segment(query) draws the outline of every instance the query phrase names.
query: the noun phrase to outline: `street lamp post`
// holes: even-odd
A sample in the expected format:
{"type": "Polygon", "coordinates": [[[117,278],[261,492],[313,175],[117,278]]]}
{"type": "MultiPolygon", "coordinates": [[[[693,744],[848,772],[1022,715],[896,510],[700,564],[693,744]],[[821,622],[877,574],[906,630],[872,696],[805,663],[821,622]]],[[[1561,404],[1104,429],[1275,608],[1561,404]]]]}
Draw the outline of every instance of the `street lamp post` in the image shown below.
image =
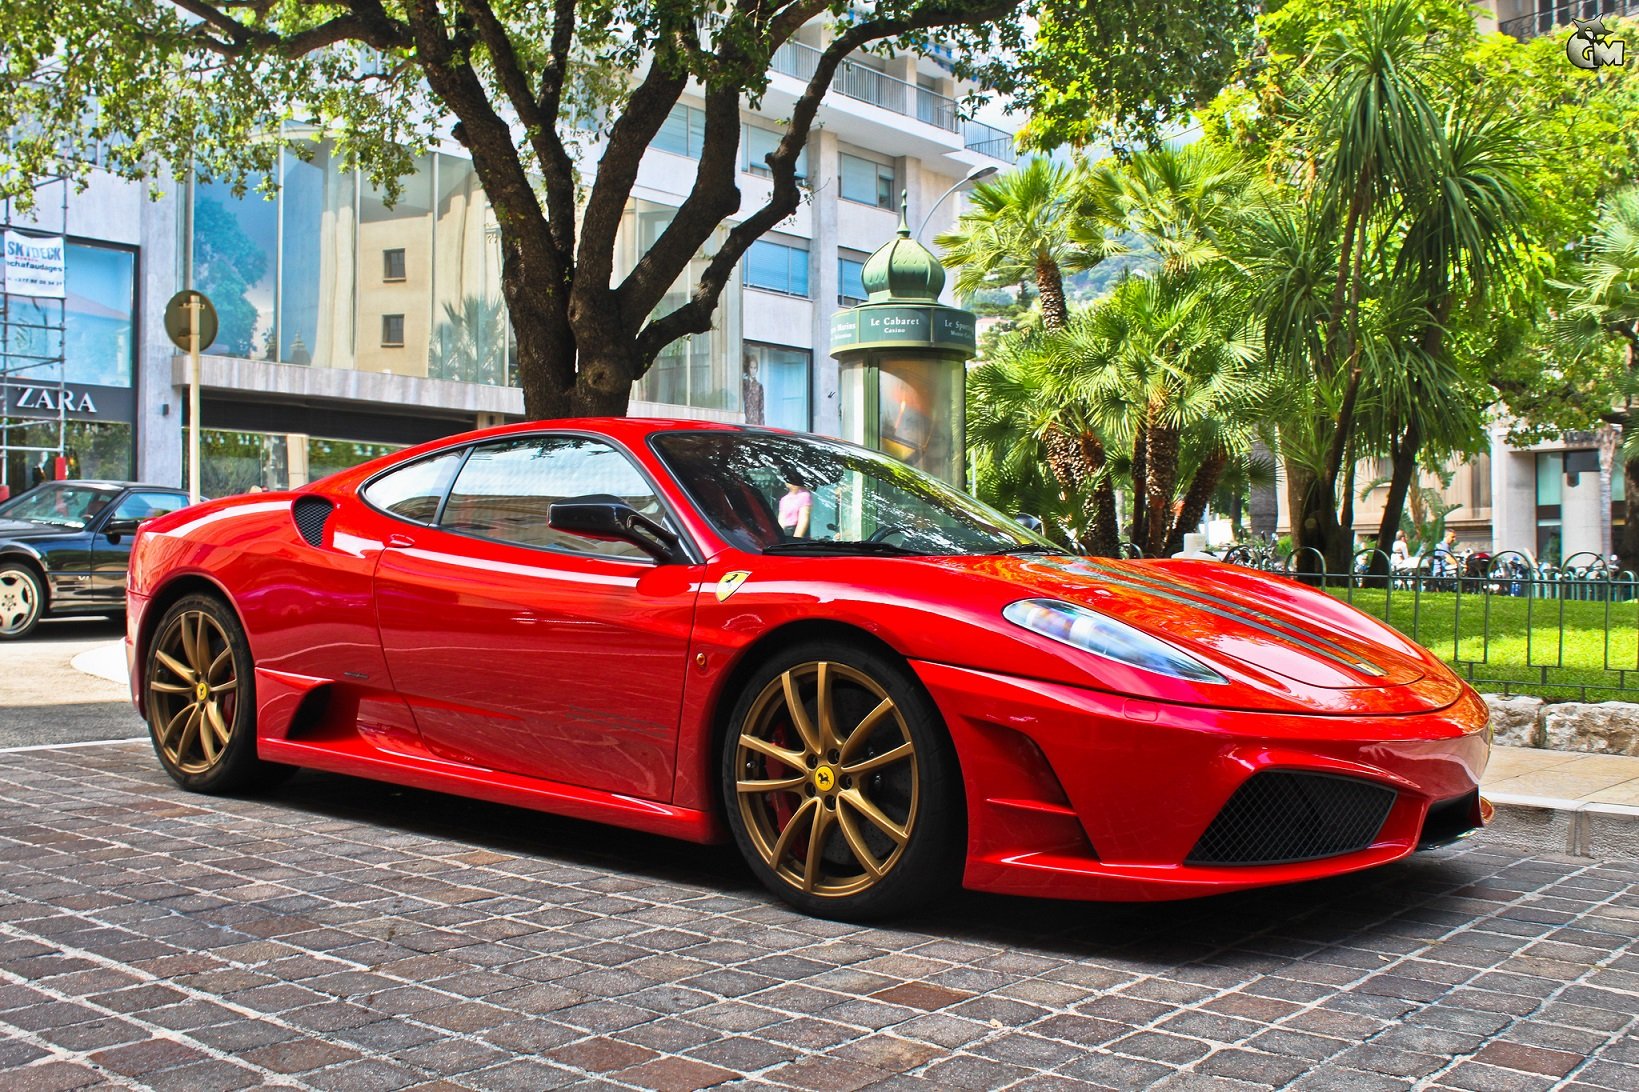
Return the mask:
{"type": "Polygon", "coordinates": [[[930,207],[920,224],[913,238],[919,241],[934,213],[944,201],[957,191],[971,186],[997,173],[998,169],[995,165],[981,165],[973,168],[963,177],[942,193],[930,207]]]}

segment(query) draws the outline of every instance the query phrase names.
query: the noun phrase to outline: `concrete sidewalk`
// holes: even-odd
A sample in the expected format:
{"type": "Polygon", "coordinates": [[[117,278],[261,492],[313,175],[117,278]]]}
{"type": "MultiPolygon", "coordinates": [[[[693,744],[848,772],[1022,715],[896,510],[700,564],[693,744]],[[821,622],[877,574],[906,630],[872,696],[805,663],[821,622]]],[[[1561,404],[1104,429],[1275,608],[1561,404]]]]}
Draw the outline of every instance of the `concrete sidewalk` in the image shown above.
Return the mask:
{"type": "Polygon", "coordinates": [[[1481,791],[1497,808],[1497,815],[1487,833],[1488,838],[1518,847],[1588,857],[1614,858],[1639,856],[1639,757],[1494,746],[1481,791]]]}
{"type": "MultiPolygon", "coordinates": [[[[1561,852],[1580,857],[1639,857],[1639,757],[1590,754],[1496,745],[1493,749],[1481,791],[1497,808],[1497,816],[1487,831],[1488,839],[1537,852],[1561,852]]],[[[73,658],[73,667],[86,674],[123,685],[128,678],[122,641],[114,641],[81,653],[73,658]]]]}

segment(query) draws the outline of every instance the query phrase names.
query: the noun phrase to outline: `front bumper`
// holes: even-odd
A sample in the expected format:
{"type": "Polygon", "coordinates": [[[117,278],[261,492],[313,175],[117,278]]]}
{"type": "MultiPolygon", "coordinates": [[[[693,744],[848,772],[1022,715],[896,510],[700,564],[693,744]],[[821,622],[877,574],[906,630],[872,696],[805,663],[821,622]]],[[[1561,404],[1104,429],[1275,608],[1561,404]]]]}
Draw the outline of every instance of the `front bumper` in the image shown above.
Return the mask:
{"type": "Polygon", "coordinates": [[[1109,900],[1175,899],[1329,876],[1382,864],[1412,853],[1422,841],[1445,841],[1482,822],[1477,788],[1489,752],[1488,710],[1470,689],[1449,708],[1423,714],[1368,717],[1288,715],[1171,705],[928,662],[912,664],[938,706],[954,740],[967,792],[968,852],[963,884],[971,889],[1054,898],[1109,900]],[[1190,858],[1215,818],[1252,776],[1280,771],[1351,779],[1394,791],[1380,825],[1358,848],[1305,860],[1239,864],[1202,863],[1190,858]]]}

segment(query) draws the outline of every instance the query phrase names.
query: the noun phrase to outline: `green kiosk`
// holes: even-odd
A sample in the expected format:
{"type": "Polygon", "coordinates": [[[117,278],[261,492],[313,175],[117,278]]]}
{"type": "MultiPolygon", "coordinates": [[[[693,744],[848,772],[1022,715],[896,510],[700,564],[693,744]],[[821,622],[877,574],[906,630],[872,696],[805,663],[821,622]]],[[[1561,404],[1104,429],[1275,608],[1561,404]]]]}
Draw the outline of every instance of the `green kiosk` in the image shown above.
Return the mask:
{"type": "Polygon", "coordinates": [[[965,365],[976,353],[975,315],[937,302],[945,282],[945,271],[936,257],[913,239],[903,213],[896,237],[867,259],[862,277],[868,301],[832,315],[830,353],[839,363],[840,428],[844,439],[890,454],[961,489],[965,483],[965,365]]]}

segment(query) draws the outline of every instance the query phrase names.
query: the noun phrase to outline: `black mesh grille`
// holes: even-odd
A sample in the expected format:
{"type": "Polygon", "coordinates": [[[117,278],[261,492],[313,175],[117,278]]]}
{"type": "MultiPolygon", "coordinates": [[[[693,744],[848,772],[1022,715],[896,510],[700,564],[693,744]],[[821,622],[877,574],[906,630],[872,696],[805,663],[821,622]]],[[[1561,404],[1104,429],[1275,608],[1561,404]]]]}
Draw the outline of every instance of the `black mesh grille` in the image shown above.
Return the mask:
{"type": "Polygon", "coordinates": [[[330,501],[312,496],[302,496],[295,501],[293,507],[293,517],[300,534],[309,544],[318,547],[324,545],[324,533],[325,525],[333,507],[330,501]]]}
{"type": "Polygon", "coordinates": [[[1324,774],[1272,771],[1254,775],[1234,793],[1187,858],[1190,863],[1251,865],[1301,861],[1337,855],[1365,848],[1373,842],[1398,795],[1392,788],[1356,779],[1324,774]]]}

